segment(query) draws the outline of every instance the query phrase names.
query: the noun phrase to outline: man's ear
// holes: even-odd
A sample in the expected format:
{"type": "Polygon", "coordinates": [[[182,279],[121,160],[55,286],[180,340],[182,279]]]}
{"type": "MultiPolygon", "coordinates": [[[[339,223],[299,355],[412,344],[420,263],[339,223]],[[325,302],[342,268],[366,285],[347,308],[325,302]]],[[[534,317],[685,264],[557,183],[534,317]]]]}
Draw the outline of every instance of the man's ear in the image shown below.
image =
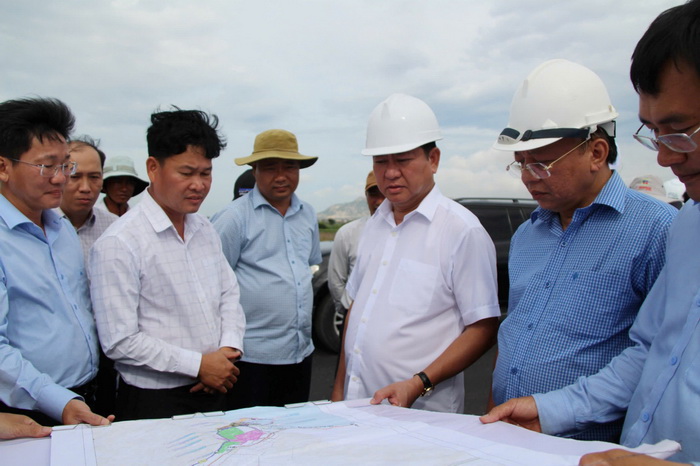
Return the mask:
{"type": "Polygon", "coordinates": [[[589,140],[589,144],[591,152],[591,171],[599,171],[602,167],[607,166],[607,161],[609,153],[610,148],[608,142],[603,138],[597,138],[590,141],[589,140]]]}
{"type": "Polygon", "coordinates": [[[9,177],[10,166],[12,162],[8,159],[4,157],[0,156],[0,183],[8,182],[6,181],[10,178],[9,177]]]}
{"type": "Polygon", "coordinates": [[[438,168],[441,154],[440,149],[436,147],[432,148],[428,156],[433,173],[433,174],[437,173],[438,168]]]}
{"type": "Polygon", "coordinates": [[[160,167],[160,163],[157,159],[153,157],[149,157],[146,161],[147,175],[149,179],[151,184],[153,184],[155,174],[160,167]]]}

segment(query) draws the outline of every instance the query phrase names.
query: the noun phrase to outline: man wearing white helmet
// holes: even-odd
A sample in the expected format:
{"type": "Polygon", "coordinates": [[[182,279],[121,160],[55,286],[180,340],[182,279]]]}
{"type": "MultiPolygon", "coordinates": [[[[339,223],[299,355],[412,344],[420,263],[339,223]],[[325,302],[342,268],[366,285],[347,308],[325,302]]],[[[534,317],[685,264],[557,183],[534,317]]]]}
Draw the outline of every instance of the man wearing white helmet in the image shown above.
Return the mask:
{"type": "Polygon", "coordinates": [[[473,214],[441,194],[434,181],[441,153],[434,143],[442,137],[437,121],[431,109],[421,100],[402,94],[394,94],[377,106],[370,117],[364,154],[372,157],[378,187],[387,198],[368,221],[359,243],[356,263],[346,289],[353,304],[346,320],[345,338],[332,396],[333,401],[371,397],[375,404],[387,398],[392,405],[448,412],[463,412],[464,382],[461,372],[484,353],[493,343],[499,311],[496,287],[495,248],[487,233],[473,214]]]}
{"type": "MultiPolygon", "coordinates": [[[[608,166],[616,161],[617,151],[614,138],[617,113],[600,78],[590,70],[578,64],[559,59],[547,61],[534,69],[523,82],[513,97],[509,124],[493,147],[514,152],[515,161],[506,168],[521,179],[540,207],[519,227],[512,239],[509,260],[509,314],[500,327],[498,337],[499,353],[493,377],[492,393],[494,402],[499,405],[509,399],[561,388],[583,376],[595,373],[632,343],[628,331],[662,267],[668,228],[676,212],[673,207],[628,188],[619,175],[608,166]]],[[[593,426],[575,435],[579,439],[614,441],[620,437],[621,421],[593,426]]]]}

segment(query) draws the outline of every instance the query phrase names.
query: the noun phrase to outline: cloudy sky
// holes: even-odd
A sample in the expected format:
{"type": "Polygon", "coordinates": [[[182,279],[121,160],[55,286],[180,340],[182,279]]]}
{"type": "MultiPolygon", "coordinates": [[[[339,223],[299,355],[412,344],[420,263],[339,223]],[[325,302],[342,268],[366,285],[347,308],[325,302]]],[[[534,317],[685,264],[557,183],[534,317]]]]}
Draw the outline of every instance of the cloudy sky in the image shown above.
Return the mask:
{"type": "Polygon", "coordinates": [[[77,116],[77,132],[99,138],[107,155],[129,155],[136,161],[138,173],[145,177],[146,133],[151,112],[174,105],[217,113],[229,146],[215,162],[213,188],[201,211],[208,216],[223,208],[231,198],[233,182],[244,170],[232,161],[251,152],[255,135],[270,128],[284,128],[297,134],[301,153],[320,157],[313,167],[303,170],[298,194],[320,211],[335,203],[351,201],[361,194],[372,159],[361,155],[368,116],[376,105],[393,92],[403,92],[424,99],[434,109],[443,130],[442,158],[436,181],[448,197],[528,197],[522,185],[503,170],[513,156],[489,148],[507,122],[511,98],[518,85],[533,67],[550,58],[565,58],[584,64],[601,76],[620,115],[618,120],[619,172],[628,183],[636,176],[653,173],[669,180],[673,173],[656,165],[654,154],[630,138],[637,127],[637,98],[628,80],[629,58],[638,39],[661,11],[682,1],[595,0],[577,1],[527,0],[433,0],[429,1],[369,0],[244,0],[116,0],[0,1],[2,16],[0,27],[0,100],[35,95],[56,97],[66,102],[77,116]]]}

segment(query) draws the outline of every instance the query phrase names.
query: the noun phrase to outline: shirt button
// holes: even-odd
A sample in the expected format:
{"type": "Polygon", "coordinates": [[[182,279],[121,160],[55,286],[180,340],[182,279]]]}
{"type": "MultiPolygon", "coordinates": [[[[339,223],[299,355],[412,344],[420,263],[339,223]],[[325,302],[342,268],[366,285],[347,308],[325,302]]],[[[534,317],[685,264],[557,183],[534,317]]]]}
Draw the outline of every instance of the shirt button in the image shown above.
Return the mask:
{"type": "Polygon", "coordinates": [[[362,323],[366,323],[367,321],[367,319],[366,318],[362,318],[361,321],[362,323]]]}
{"type": "Polygon", "coordinates": [[[360,352],[359,348],[355,347],[357,348],[354,348],[354,353],[356,354],[360,354],[360,352]]]}
{"type": "Polygon", "coordinates": [[[527,325],[527,329],[530,330],[532,329],[534,325],[531,323],[527,325]]]}
{"type": "Polygon", "coordinates": [[[677,356],[673,356],[670,361],[671,366],[672,365],[676,365],[678,361],[678,360],[677,356]]]}
{"type": "Polygon", "coordinates": [[[383,261],[382,264],[383,265],[385,266],[389,263],[387,261],[383,261]]]}
{"type": "Polygon", "coordinates": [[[546,282],[544,286],[545,290],[546,289],[550,288],[551,285],[550,282],[546,282]]]}
{"type": "Polygon", "coordinates": [[[511,369],[510,373],[514,375],[517,374],[518,370],[517,368],[511,368],[511,369]]]}
{"type": "Polygon", "coordinates": [[[377,289],[373,289],[372,292],[373,294],[377,294],[377,289]]]}
{"type": "Polygon", "coordinates": [[[352,379],[353,382],[357,382],[358,380],[359,379],[355,376],[353,376],[352,379]]]}
{"type": "Polygon", "coordinates": [[[391,233],[392,237],[396,237],[397,235],[397,233],[395,232],[393,232],[391,233]]]}
{"type": "Polygon", "coordinates": [[[641,420],[646,423],[647,422],[650,420],[650,416],[649,413],[644,412],[641,417],[641,420]]]}
{"type": "Polygon", "coordinates": [[[293,264],[295,264],[295,261],[293,260],[290,262],[293,264]]]}

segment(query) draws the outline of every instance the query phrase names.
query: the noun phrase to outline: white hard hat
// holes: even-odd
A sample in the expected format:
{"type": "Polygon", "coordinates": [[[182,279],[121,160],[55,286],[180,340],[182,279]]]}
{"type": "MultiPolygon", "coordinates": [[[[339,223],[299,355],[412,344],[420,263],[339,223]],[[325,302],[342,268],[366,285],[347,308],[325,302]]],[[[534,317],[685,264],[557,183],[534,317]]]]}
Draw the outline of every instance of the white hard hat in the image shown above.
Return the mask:
{"type": "Polygon", "coordinates": [[[565,137],[586,138],[601,126],[611,138],[615,136],[615,119],[618,115],[610,100],[608,93],[602,81],[597,74],[585,67],[567,60],[555,59],[543,63],[534,69],[521,84],[512,100],[508,127],[503,130],[493,147],[498,150],[519,151],[531,150],[551,144],[565,137]]]}
{"type": "Polygon", "coordinates": [[[409,151],[428,143],[442,139],[440,129],[435,115],[428,105],[420,99],[408,95],[396,93],[390,96],[376,107],[371,114],[367,128],[366,147],[361,153],[368,156],[395,154],[409,151]]]}

